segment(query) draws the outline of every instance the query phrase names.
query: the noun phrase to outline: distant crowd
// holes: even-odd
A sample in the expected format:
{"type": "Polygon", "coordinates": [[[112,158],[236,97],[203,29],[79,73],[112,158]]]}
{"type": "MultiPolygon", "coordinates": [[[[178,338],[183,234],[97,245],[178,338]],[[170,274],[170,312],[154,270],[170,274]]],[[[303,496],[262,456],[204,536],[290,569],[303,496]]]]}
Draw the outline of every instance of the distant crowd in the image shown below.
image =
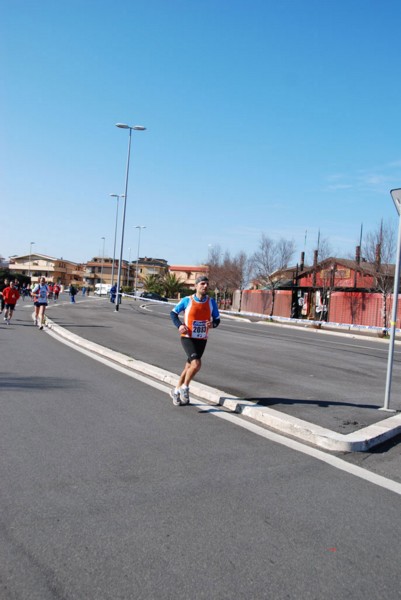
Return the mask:
{"type": "Polygon", "coordinates": [[[5,278],[0,284],[0,314],[4,313],[4,321],[9,326],[17,303],[21,297],[24,302],[27,298],[33,301],[35,309],[33,315],[34,324],[42,330],[46,321],[45,314],[46,307],[50,301],[56,302],[63,291],[69,294],[71,303],[75,303],[75,296],[81,291],[82,295],[90,296],[90,287],[84,287],[80,290],[71,284],[66,289],[59,283],[46,282],[46,278],[42,276],[37,284],[32,285],[24,282],[22,283],[17,279],[11,279],[5,278]]]}
{"type": "MultiPolygon", "coordinates": [[[[34,286],[31,286],[31,284],[21,284],[17,279],[13,280],[13,288],[18,292],[20,297],[24,300],[27,298],[33,299],[32,293],[34,286]]],[[[61,284],[55,283],[47,283],[48,291],[48,298],[50,299],[57,300],[60,293],[64,292],[64,288],[61,284]]],[[[3,291],[10,286],[10,280],[6,278],[0,285],[0,290],[1,298],[3,301],[3,291]]],[[[4,308],[2,305],[2,310],[4,308]]]]}
{"type": "MultiPolygon", "coordinates": [[[[48,289],[48,299],[58,300],[59,294],[65,291],[71,295],[77,295],[79,291],[83,295],[89,296],[91,289],[89,286],[85,286],[79,289],[72,284],[66,288],[62,284],[50,282],[46,284],[48,289]]],[[[33,299],[32,290],[33,292],[34,285],[24,283],[20,283],[18,279],[13,279],[13,288],[19,292],[19,297],[24,300],[27,298],[33,299]]],[[[5,288],[9,287],[10,283],[10,279],[6,278],[0,283],[0,297],[3,298],[2,293],[5,288]]]]}

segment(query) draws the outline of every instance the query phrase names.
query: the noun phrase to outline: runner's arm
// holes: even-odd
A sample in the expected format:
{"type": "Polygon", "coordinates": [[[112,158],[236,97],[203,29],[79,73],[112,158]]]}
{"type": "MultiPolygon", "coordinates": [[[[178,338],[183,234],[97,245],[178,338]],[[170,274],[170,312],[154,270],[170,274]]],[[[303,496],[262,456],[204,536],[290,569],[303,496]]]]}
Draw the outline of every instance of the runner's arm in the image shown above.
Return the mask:
{"type": "Polygon", "coordinates": [[[220,322],[220,315],[217,304],[214,298],[212,298],[212,328],[215,328],[219,326],[220,322]]]}
{"type": "Polygon", "coordinates": [[[189,301],[189,297],[183,297],[185,298],[181,299],[171,312],[170,315],[172,321],[177,328],[178,328],[183,324],[179,318],[179,314],[185,310],[187,306],[189,301]]]}
{"type": "Polygon", "coordinates": [[[170,313],[170,317],[175,326],[178,328],[182,325],[182,323],[177,313],[173,310],[170,313]]]}

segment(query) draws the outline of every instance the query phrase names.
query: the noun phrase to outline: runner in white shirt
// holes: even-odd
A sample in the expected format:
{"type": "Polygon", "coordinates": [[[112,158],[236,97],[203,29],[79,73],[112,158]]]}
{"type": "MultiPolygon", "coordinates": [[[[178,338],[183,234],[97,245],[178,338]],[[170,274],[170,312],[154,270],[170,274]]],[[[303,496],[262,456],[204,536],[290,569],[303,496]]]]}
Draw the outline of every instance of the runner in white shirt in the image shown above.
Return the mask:
{"type": "Polygon", "coordinates": [[[39,283],[33,288],[32,293],[34,300],[35,311],[34,316],[34,324],[39,326],[39,329],[42,330],[44,325],[45,310],[48,304],[49,289],[46,283],[45,277],[41,277],[39,283]]]}

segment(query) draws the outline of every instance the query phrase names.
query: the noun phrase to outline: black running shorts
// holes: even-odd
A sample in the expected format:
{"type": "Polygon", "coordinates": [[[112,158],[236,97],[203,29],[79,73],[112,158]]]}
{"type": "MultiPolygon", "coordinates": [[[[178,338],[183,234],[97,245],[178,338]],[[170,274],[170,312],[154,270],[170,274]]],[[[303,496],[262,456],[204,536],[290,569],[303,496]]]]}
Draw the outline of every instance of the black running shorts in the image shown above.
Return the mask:
{"type": "Polygon", "coordinates": [[[187,356],[187,361],[190,363],[192,360],[201,359],[205,349],[207,341],[206,339],[194,339],[185,337],[181,337],[181,342],[185,352],[187,356]]]}

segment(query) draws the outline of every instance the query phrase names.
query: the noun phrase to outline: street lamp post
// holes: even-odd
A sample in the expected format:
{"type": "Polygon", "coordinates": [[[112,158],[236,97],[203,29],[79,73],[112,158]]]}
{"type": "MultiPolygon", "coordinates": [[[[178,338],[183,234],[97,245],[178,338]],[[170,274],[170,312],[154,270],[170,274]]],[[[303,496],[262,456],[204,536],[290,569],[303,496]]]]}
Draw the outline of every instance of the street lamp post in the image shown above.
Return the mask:
{"type": "Polygon", "coordinates": [[[114,284],[114,274],[115,262],[116,242],[117,236],[118,216],[119,202],[119,198],[123,198],[124,196],[123,194],[119,195],[120,194],[110,194],[111,197],[115,197],[117,199],[116,208],[115,233],[114,236],[113,257],[112,270],[111,282],[113,286],[114,284]]]}
{"type": "MultiPolygon", "coordinates": [[[[101,271],[101,282],[100,280],[101,286],[103,283],[103,269],[104,263],[105,245],[105,237],[100,238],[103,240],[102,260],[101,271]]],[[[101,291],[100,294],[101,296],[101,291]]]]}
{"type": "Polygon", "coordinates": [[[141,230],[146,228],[146,226],[143,226],[139,225],[134,227],[139,230],[138,233],[138,240],[137,259],[136,264],[135,279],[134,290],[134,294],[136,297],[137,291],[138,276],[139,260],[140,244],[141,230]]]}
{"type": "Polygon", "coordinates": [[[126,283],[127,287],[129,287],[130,269],[131,253],[131,249],[130,247],[128,248],[129,252],[128,266],[127,273],[127,278],[126,283]]]}
{"type": "Polygon", "coordinates": [[[29,272],[30,284],[31,282],[31,264],[32,246],[36,243],[34,242],[30,242],[29,262],[29,272]]]}
{"type": "Polygon", "coordinates": [[[130,126],[126,124],[118,123],[117,122],[116,127],[124,129],[129,129],[128,151],[127,158],[126,172],[125,185],[124,202],[122,223],[121,240],[120,253],[120,257],[118,265],[118,272],[116,290],[116,306],[115,310],[118,311],[121,300],[120,286],[121,278],[121,273],[123,253],[124,234],[125,226],[126,209],[128,188],[129,170],[130,160],[131,144],[132,130],[139,131],[143,131],[147,129],[142,126],[130,126]]]}

